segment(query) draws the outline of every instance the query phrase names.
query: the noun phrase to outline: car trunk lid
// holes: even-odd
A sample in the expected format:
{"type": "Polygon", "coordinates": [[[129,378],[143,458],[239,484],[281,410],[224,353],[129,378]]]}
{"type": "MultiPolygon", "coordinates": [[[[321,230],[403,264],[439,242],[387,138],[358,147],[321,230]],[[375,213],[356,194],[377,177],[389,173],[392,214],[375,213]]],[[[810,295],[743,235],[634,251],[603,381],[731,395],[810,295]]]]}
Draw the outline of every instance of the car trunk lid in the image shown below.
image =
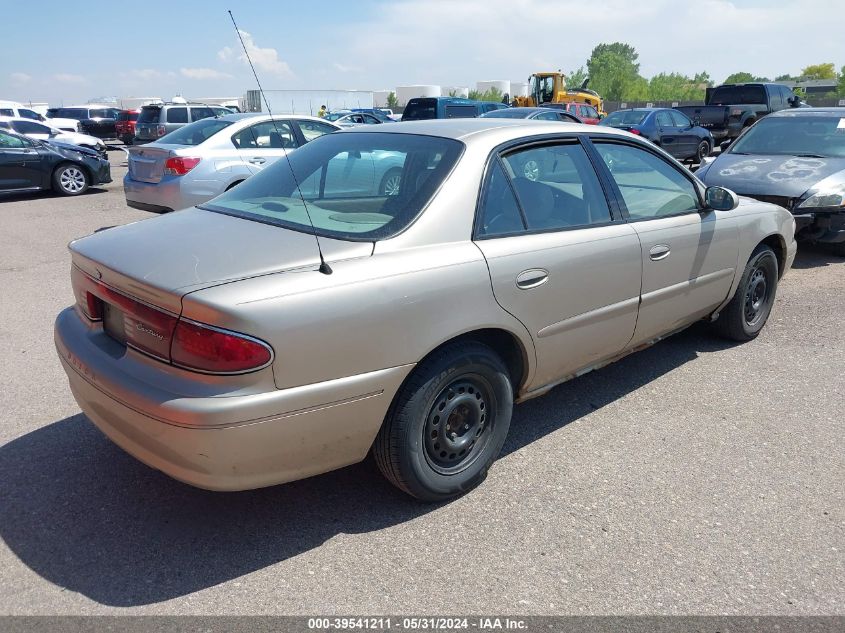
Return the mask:
{"type": "Polygon", "coordinates": [[[165,164],[166,160],[172,155],[172,149],[161,147],[144,146],[142,147],[131,147],[127,149],[129,155],[128,162],[128,176],[133,180],[150,183],[156,183],[160,182],[164,174],[165,164]]]}
{"type": "MultiPolygon", "coordinates": [[[[106,230],[70,243],[73,264],[89,278],[142,301],[177,315],[181,310],[181,298],[189,292],[246,278],[292,270],[315,269],[321,264],[314,235],[194,208],[106,230]]],[[[321,238],[320,243],[325,259],[329,262],[372,255],[373,242],[351,242],[321,238]]]]}

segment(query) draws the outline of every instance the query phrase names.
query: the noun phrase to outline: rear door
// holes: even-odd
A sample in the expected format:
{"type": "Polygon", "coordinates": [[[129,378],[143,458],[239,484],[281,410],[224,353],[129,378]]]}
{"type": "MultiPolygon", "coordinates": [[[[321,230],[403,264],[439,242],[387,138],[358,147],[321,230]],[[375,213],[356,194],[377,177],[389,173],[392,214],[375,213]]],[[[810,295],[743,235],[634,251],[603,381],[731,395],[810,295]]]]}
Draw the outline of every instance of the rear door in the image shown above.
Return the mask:
{"type": "Polygon", "coordinates": [[[678,136],[678,145],[681,157],[687,158],[696,156],[698,144],[700,140],[694,129],[692,122],[682,113],[676,110],[672,110],[667,112],[673,120],[678,136]]]}
{"type": "Polygon", "coordinates": [[[282,158],[290,151],[294,150],[299,144],[297,137],[291,122],[287,120],[258,122],[232,135],[232,142],[243,163],[250,173],[254,174],[282,158]]]}
{"type": "Polygon", "coordinates": [[[613,218],[605,193],[583,146],[574,138],[512,148],[493,159],[487,172],[477,215],[475,241],[487,260],[494,293],[499,304],[523,323],[535,342],[538,365],[533,388],[553,383],[620,353],[632,338],[636,323],[641,280],[641,246],[635,230],[618,217],[613,218]],[[532,180],[525,173],[537,174],[532,180]]]}
{"type": "Polygon", "coordinates": [[[674,157],[679,158],[683,156],[682,140],[674,121],[667,110],[662,110],[655,113],[655,123],[659,145],[674,157]]]}
{"type": "Polygon", "coordinates": [[[593,137],[593,143],[619,196],[619,204],[642,243],[642,296],[635,334],[629,346],[634,348],[704,317],[726,299],[734,278],[738,254],[736,215],[731,212],[705,210],[698,189],[689,173],[643,145],[593,137]]]}

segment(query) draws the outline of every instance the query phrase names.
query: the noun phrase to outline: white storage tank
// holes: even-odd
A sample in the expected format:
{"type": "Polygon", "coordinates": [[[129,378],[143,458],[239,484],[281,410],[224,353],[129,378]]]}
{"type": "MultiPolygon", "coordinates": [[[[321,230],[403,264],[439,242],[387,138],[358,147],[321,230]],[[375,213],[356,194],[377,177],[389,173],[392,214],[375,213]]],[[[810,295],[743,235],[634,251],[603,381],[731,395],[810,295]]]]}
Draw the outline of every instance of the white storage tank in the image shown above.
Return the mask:
{"type": "Polygon", "coordinates": [[[463,98],[467,98],[469,93],[469,88],[464,86],[442,86],[441,91],[443,96],[453,96],[463,98]]]}
{"type": "Polygon", "coordinates": [[[525,97],[529,96],[529,84],[524,82],[512,81],[510,84],[510,88],[511,92],[509,93],[511,98],[518,97],[525,97]]]}
{"type": "Polygon", "coordinates": [[[387,101],[390,94],[395,91],[389,90],[377,90],[373,92],[373,97],[374,107],[387,107],[387,101]]]}
{"type": "Polygon", "coordinates": [[[511,82],[508,80],[489,80],[485,81],[478,81],[475,88],[480,92],[484,93],[495,87],[502,95],[506,94],[510,94],[511,88],[511,82]]]}
{"type": "Polygon", "coordinates": [[[442,94],[440,86],[434,85],[411,85],[407,86],[397,86],[396,93],[399,105],[404,106],[411,99],[417,97],[440,97],[442,94]]]}

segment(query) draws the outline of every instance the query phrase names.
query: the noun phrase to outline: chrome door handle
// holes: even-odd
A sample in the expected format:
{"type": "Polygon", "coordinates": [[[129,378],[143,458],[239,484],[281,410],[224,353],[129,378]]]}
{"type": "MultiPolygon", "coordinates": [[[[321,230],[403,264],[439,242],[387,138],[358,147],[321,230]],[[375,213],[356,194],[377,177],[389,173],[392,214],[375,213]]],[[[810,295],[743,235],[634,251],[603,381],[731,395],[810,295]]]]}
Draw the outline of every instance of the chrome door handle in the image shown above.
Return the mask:
{"type": "Polygon", "coordinates": [[[670,254],[670,246],[661,244],[660,245],[656,245],[650,249],[649,255],[651,260],[655,261],[659,261],[667,258],[670,254]]]}
{"type": "Polygon", "coordinates": [[[258,164],[258,165],[266,163],[266,159],[259,157],[254,157],[249,160],[250,163],[254,164],[258,164]]]}
{"type": "Polygon", "coordinates": [[[549,273],[546,269],[530,269],[522,272],[516,277],[516,286],[522,289],[529,289],[537,287],[548,281],[549,273]]]}

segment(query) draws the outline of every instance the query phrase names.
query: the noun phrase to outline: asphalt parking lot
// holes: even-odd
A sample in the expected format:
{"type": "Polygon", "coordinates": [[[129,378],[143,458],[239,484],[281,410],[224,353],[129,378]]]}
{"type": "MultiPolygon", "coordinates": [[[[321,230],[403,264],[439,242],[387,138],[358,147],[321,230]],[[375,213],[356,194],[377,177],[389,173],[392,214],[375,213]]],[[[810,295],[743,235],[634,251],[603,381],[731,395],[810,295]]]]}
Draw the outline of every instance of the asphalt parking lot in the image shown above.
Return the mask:
{"type": "Polygon", "coordinates": [[[113,184],[73,200],[44,195],[0,199],[0,343],[0,538],[0,612],[7,614],[760,614],[842,614],[845,603],[845,326],[845,261],[820,248],[801,247],[793,270],[783,280],[771,319],[758,340],[739,346],[712,337],[705,326],[696,326],[645,351],[563,385],[546,396],[518,406],[503,454],[480,489],[448,505],[422,505],[391,488],[370,461],[306,481],[246,493],[209,493],[176,482],[125,455],[82,417],[70,393],[52,344],[52,319],[72,298],[66,242],[96,230],[152,216],[125,206],[121,187],[123,151],[112,150],[113,184]]]}

